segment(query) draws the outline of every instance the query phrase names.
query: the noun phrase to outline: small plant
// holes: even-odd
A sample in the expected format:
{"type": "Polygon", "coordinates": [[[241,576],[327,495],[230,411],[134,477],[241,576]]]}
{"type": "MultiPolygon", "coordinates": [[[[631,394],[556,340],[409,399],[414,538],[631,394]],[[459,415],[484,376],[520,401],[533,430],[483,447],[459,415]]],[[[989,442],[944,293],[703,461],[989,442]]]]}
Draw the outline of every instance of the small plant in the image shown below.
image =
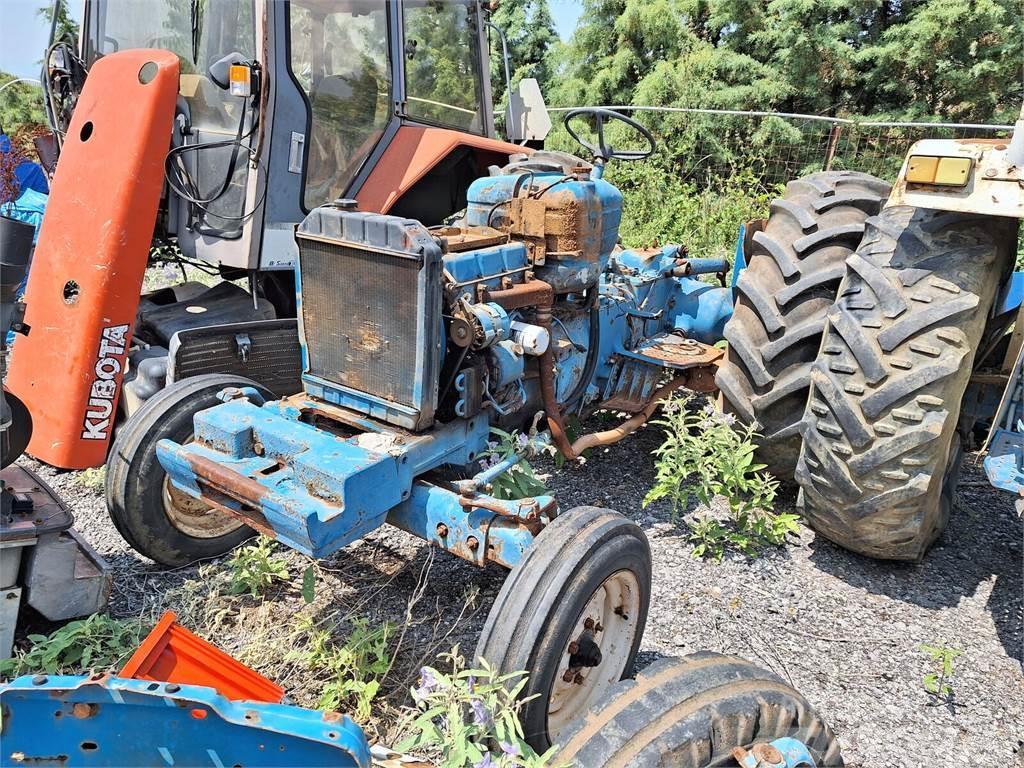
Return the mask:
{"type": "Polygon", "coordinates": [[[778,484],[754,459],[753,428],[736,430],[734,416],[717,412],[710,403],[698,412],[687,410],[688,396],[671,399],[663,409],[662,418],[653,422],[666,428],[666,440],[654,453],[656,460],[656,482],[643,501],[645,506],[662,499],[669,500],[673,518],[687,506],[691,493],[704,505],[709,505],[715,496],[723,496],[729,504],[730,520],[725,523],[711,516],[704,516],[692,526],[690,535],[695,557],[711,556],[719,561],[729,547],[749,556],[756,556],[764,546],[782,544],[788,533],[797,531],[797,516],[789,513],[775,513],[772,508],[778,484]]]}
{"type": "MultiPolygon", "coordinates": [[[[528,498],[549,493],[549,490],[542,480],[538,478],[529,462],[522,458],[518,463],[493,481],[491,493],[495,498],[509,500],[528,498]]],[[[513,457],[526,446],[528,437],[520,432],[510,433],[492,427],[491,432],[500,439],[488,443],[489,452],[479,462],[482,469],[487,469],[505,460],[513,457]]]]}
{"type": "Polygon", "coordinates": [[[231,594],[241,594],[247,592],[253,597],[259,596],[276,581],[288,579],[289,573],[285,559],[273,556],[274,545],[272,540],[261,536],[256,542],[239,547],[228,564],[230,571],[229,583],[231,594]]]}
{"type": "Polygon", "coordinates": [[[105,483],[106,467],[102,466],[100,467],[90,467],[78,473],[76,480],[77,484],[83,488],[98,494],[103,491],[105,483]]]}
{"type": "Polygon", "coordinates": [[[954,696],[952,681],[955,673],[954,660],[962,654],[961,650],[945,646],[922,644],[918,648],[930,658],[933,670],[922,677],[923,688],[934,698],[934,704],[951,704],[954,696]]]}
{"type": "Polygon", "coordinates": [[[536,768],[548,766],[557,746],[540,756],[525,741],[519,715],[522,702],[516,698],[528,682],[525,673],[498,674],[481,658],[479,669],[466,669],[456,646],[451,653],[440,656],[451,664],[451,674],[445,674],[432,667],[422,667],[418,686],[410,691],[417,707],[407,715],[407,726],[416,733],[397,745],[398,751],[437,750],[442,753],[441,764],[447,768],[463,768],[467,766],[494,768],[521,766],[536,768]]]}
{"type": "Polygon", "coordinates": [[[48,636],[39,634],[27,635],[32,647],[26,651],[19,651],[16,656],[0,661],[0,676],[7,677],[38,673],[55,674],[78,674],[91,669],[104,670],[117,666],[134,652],[142,637],[143,627],[139,620],[117,620],[102,614],[95,614],[87,618],[70,622],[48,636]]]}
{"type": "Polygon", "coordinates": [[[367,619],[357,618],[352,621],[352,631],[343,645],[336,645],[329,631],[320,627],[307,615],[301,615],[293,640],[301,641],[302,649],[289,652],[285,659],[300,662],[310,669],[325,672],[328,677],[318,703],[319,708],[332,711],[344,710],[350,712],[359,723],[366,723],[370,718],[373,702],[379,690],[381,682],[391,668],[390,641],[395,632],[395,626],[387,622],[380,626],[371,628],[367,619]]]}

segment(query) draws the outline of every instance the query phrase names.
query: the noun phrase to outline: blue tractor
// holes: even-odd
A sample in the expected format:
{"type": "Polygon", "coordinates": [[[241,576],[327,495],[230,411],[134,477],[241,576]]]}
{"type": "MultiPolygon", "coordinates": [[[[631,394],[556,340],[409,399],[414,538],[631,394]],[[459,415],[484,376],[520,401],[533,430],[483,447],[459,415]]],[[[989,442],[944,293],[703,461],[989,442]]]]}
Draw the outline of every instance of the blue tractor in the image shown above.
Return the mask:
{"type": "MultiPolygon", "coordinates": [[[[584,117],[597,122],[592,164],[561,153],[533,152],[470,184],[466,214],[457,224],[432,228],[407,218],[363,212],[346,199],[313,210],[297,228],[297,276],[304,391],[278,401],[253,381],[218,375],[192,377],[155,394],[119,433],[108,467],[106,499],[115,524],[134,548],[162,564],[177,565],[225,553],[257,530],[312,557],[326,557],[388,522],[481,567],[494,563],[510,572],[487,618],[475,653],[502,671],[530,671],[522,722],[532,744],[544,751],[631,671],[651,601],[651,553],[643,530],[619,512],[590,506],[561,510],[552,496],[507,500],[492,495],[493,482],[523,457],[552,448],[572,459],[588,447],[613,442],[640,426],[663,398],[679,387],[712,392],[720,341],[733,305],[726,260],[692,258],[678,245],[636,251],[618,245],[623,195],[601,175],[607,161],[644,159],[654,150],[654,139],[644,127],[616,113],[589,108],[566,115],[567,126],[584,117]],[[600,407],[633,414],[617,428],[571,440],[566,419],[600,407]],[[519,454],[480,470],[494,428],[520,431],[519,454]],[[643,151],[614,150],[603,138],[605,122],[625,120],[646,139],[643,151]],[[717,274],[717,285],[697,278],[717,274]]],[[[789,730],[760,737],[793,736],[789,730]]]]}

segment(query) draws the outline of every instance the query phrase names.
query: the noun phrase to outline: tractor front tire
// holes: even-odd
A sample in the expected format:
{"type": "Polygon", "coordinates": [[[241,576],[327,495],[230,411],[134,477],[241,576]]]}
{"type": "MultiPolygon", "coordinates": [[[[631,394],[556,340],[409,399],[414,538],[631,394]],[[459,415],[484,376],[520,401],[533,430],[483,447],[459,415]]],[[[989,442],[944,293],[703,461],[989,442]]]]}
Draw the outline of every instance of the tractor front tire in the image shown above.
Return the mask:
{"type": "Polygon", "coordinates": [[[758,434],[758,457],[776,477],[791,479],[800,447],[800,417],[806,404],[811,366],[817,355],[825,325],[825,313],[835,300],[836,290],[845,272],[844,262],[863,237],[866,217],[879,213],[889,193],[888,183],[858,171],[818,172],[789,183],[782,198],[773,202],[765,229],[754,234],[748,266],[739,277],[735,310],[723,333],[729,347],[715,380],[723,396],[723,407],[746,425],[753,425],[758,434]]]}
{"type": "Polygon", "coordinates": [[[228,513],[213,509],[173,487],[156,455],[157,444],[162,438],[185,444],[192,440],[194,415],[220,403],[217,394],[227,387],[252,387],[268,400],[274,398],[269,390],[250,380],[235,375],[209,374],[180,380],[155,394],[119,428],[107,465],[105,488],[108,511],[118,531],[136,551],[163,565],[175,567],[224,554],[255,534],[253,530],[228,513]]]}
{"type": "Polygon", "coordinates": [[[501,674],[529,671],[520,716],[526,740],[540,755],[558,742],[561,733],[598,701],[602,701],[619,681],[630,674],[646,623],[651,593],[652,565],[649,543],[640,527],[616,511],[593,507],[576,507],[560,514],[539,533],[519,564],[510,572],[489,614],[477,645],[476,658],[484,658],[501,674]]]}
{"type": "Polygon", "coordinates": [[[1016,240],[1016,220],[898,206],[869,219],[866,237],[851,258],[835,306],[829,311],[829,326],[811,377],[811,393],[804,416],[803,445],[796,470],[805,518],[820,534],[846,548],[875,558],[918,561],[945,527],[952,507],[961,454],[961,440],[957,430],[961,404],[996,292],[1012,267],[1016,240]]]}
{"type": "Polygon", "coordinates": [[[798,692],[773,673],[755,666],[741,658],[703,651],[681,659],[664,659],[643,670],[635,680],[623,681],[566,733],[554,762],[585,768],[622,768],[626,766],[669,768],[708,768],[712,766],[733,765],[732,750],[789,736],[802,742],[819,767],[843,766],[839,745],[826,723],[798,692]]]}

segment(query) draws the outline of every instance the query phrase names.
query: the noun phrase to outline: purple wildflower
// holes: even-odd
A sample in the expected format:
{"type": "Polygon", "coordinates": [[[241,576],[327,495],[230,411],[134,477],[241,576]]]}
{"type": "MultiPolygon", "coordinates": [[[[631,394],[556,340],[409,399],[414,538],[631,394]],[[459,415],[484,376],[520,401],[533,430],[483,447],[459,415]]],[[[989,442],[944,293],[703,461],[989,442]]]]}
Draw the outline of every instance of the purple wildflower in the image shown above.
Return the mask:
{"type": "Polygon", "coordinates": [[[489,726],[492,721],[491,715],[484,703],[479,698],[474,698],[471,702],[471,708],[473,712],[473,720],[476,725],[485,726],[489,726]]]}
{"type": "Polygon", "coordinates": [[[508,742],[500,741],[500,747],[502,751],[505,755],[513,756],[518,756],[520,752],[517,746],[508,742]]]}
{"type": "Polygon", "coordinates": [[[498,764],[494,761],[489,753],[487,753],[482,760],[475,764],[473,768],[497,768],[498,764]]]}

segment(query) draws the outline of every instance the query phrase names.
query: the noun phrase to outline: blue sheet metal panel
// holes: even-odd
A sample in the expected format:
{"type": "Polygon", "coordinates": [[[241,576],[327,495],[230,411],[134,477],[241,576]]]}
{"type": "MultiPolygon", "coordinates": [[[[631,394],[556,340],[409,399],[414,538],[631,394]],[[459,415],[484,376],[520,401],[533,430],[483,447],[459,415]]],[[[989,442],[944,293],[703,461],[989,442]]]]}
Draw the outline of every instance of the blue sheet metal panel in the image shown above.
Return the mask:
{"type": "Polygon", "coordinates": [[[723,339],[725,326],[733,313],[733,293],[731,289],[714,286],[702,281],[690,278],[679,278],[674,281],[674,294],[671,301],[670,308],[672,319],[672,329],[682,332],[686,336],[706,344],[714,344],[723,339]]]}
{"type": "Polygon", "coordinates": [[[983,463],[988,478],[993,487],[1008,491],[1019,496],[1024,489],[1024,433],[1000,428],[996,430],[983,463]]]}
{"type": "MultiPolygon", "coordinates": [[[[510,569],[518,564],[532,543],[533,535],[527,525],[512,518],[518,514],[527,514],[523,501],[502,501],[482,494],[476,501],[492,508],[505,508],[507,515],[498,514],[492,509],[463,505],[460,500],[469,503],[467,499],[445,489],[423,483],[415,483],[409,500],[394,508],[388,518],[388,522],[462,558],[481,566],[491,561],[510,569]]],[[[540,509],[555,509],[553,497],[542,496],[526,501],[540,509]]]]}
{"type": "Polygon", "coordinates": [[[310,710],[289,705],[229,701],[210,688],[107,677],[91,678],[76,676],[23,676],[0,688],[0,705],[3,717],[0,765],[71,766],[212,766],[330,766],[334,768],[370,768],[370,748],[360,728],[347,716],[310,710]]]}
{"type": "Polygon", "coordinates": [[[525,245],[520,242],[511,242],[500,245],[457,253],[449,253],[443,257],[444,266],[455,282],[459,284],[480,283],[492,289],[501,288],[502,274],[509,273],[508,278],[514,283],[522,282],[524,269],[528,266],[528,259],[525,245]]]}
{"type": "Polygon", "coordinates": [[[1024,301],[1024,272],[1018,272],[1011,273],[1010,279],[1004,285],[998,298],[994,312],[995,316],[1017,311],[1024,301]]]}

